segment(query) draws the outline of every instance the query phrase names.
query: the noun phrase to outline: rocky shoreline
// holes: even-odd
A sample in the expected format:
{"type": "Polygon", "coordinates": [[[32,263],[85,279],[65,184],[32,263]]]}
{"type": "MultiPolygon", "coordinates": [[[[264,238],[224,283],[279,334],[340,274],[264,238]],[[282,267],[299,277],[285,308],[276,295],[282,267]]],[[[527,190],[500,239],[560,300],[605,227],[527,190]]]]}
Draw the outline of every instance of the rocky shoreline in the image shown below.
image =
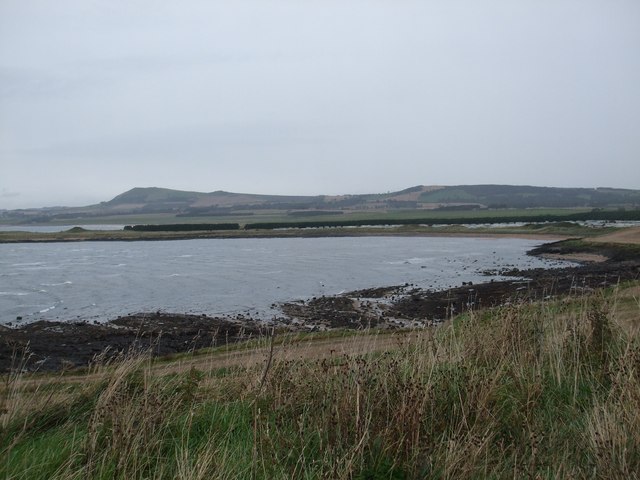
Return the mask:
{"type": "MultiPolygon", "coordinates": [[[[162,356],[235,342],[267,333],[274,329],[288,332],[371,328],[394,329],[436,325],[461,312],[513,302],[545,299],[557,295],[580,294],[626,281],[640,279],[640,259],[635,251],[625,254],[611,254],[607,247],[602,250],[609,260],[558,269],[513,270],[486,273],[488,277],[498,274],[513,279],[475,284],[464,284],[459,287],[438,291],[418,288],[409,284],[360,290],[339,295],[314,298],[281,304],[282,315],[269,322],[241,316],[215,317],[158,312],[133,314],[104,324],[94,324],[87,322],[36,322],[16,328],[0,327],[0,372],[6,372],[14,368],[43,371],[51,371],[87,366],[97,358],[107,357],[132,349],[151,350],[154,354],[162,356]]],[[[543,245],[530,253],[538,255],[575,253],[559,242],[543,245]]]]}

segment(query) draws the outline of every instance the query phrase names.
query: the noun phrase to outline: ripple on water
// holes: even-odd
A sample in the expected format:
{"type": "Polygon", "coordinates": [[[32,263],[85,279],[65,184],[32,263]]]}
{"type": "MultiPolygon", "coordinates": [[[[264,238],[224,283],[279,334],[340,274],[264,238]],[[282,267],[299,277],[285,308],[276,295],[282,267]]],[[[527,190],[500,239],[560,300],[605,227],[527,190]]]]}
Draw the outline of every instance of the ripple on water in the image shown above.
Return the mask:
{"type": "Polygon", "coordinates": [[[270,314],[269,306],[275,303],[381,286],[413,283],[420,287],[445,288],[453,283],[488,281],[481,272],[490,268],[497,271],[508,266],[547,266],[551,263],[525,257],[525,252],[540,242],[505,239],[482,241],[477,239],[373,237],[367,238],[283,239],[192,240],[165,242],[140,242],[128,244],[101,242],[71,249],[65,244],[25,245],[19,249],[0,245],[0,256],[3,262],[0,283],[0,323],[17,316],[33,315],[33,319],[50,319],[73,320],[78,317],[105,320],[131,312],[159,310],[214,314],[254,311],[270,314]],[[56,270],[34,270],[49,266],[58,266],[56,270]],[[55,311],[48,308],[57,304],[55,311]]]}

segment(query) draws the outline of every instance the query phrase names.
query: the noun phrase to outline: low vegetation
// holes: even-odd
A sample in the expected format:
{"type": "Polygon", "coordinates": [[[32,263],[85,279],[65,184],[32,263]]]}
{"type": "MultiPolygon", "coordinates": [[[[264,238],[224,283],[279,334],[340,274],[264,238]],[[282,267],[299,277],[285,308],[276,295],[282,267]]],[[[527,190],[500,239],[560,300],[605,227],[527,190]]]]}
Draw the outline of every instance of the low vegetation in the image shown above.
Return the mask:
{"type": "Polygon", "coordinates": [[[439,328],[392,334],[366,332],[338,339],[334,348],[301,354],[296,338],[263,338],[253,342],[245,354],[254,360],[222,363],[221,351],[160,362],[143,355],[124,356],[111,364],[96,363],[84,376],[62,374],[57,378],[21,373],[18,358],[15,372],[5,377],[0,393],[0,477],[16,479],[157,478],[200,479],[220,478],[245,479],[584,478],[637,478],[640,471],[640,339],[637,332],[640,305],[638,285],[628,285],[613,290],[533,304],[508,305],[489,310],[468,313],[439,328]],[[348,348],[350,342],[370,345],[365,351],[348,348]],[[384,337],[386,346],[393,338],[393,349],[376,347],[384,337]]]}
{"type": "Polygon", "coordinates": [[[550,243],[546,243],[531,250],[530,253],[535,255],[542,254],[557,254],[561,255],[584,254],[602,255],[612,261],[618,262],[631,261],[637,260],[640,256],[640,228],[636,228],[632,230],[628,229],[626,233],[634,234],[629,236],[628,242],[622,243],[617,243],[614,241],[617,234],[622,232],[586,239],[573,238],[550,243]]]}

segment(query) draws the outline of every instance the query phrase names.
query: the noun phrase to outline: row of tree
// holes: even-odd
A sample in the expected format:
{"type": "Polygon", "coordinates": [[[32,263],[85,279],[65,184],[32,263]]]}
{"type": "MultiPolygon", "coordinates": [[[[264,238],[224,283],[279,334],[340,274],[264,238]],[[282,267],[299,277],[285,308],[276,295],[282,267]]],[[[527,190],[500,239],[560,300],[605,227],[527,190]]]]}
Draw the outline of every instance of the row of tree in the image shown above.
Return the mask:
{"type": "MultiPolygon", "coordinates": [[[[585,212],[560,215],[555,214],[527,216],[510,216],[506,215],[487,217],[428,218],[392,219],[324,220],[314,221],[266,222],[248,223],[242,228],[246,230],[264,230],[294,228],[349,227],[387,225],[435,225],[450,224],[454,225],[469,224],[502,223],[523,222],[530,223],[576,221],[640,221],[640,210],[601,210],[595,209],[589,212],[585,212]]],[[[240,230],[241,226],[237,223],[223,223],[207,224],[189,223],[187,224],[150,225],[140,225],[126,226],[124,230],[141,231],[206,231],[229,230],[240,230]]]]}
{"type": "Polygon", "coordinates": [[[190,223],[188,224],[171,224],[163,225],[151,224],[141,225],[125,226],[123,230],[146,232],[157,232],[161,231],[163,232],[170,231],[174,232],[189,231],[203,231],[226,230],[239,230],[241,226],[237,223],[224,223],[208,224],[190,223]]]}

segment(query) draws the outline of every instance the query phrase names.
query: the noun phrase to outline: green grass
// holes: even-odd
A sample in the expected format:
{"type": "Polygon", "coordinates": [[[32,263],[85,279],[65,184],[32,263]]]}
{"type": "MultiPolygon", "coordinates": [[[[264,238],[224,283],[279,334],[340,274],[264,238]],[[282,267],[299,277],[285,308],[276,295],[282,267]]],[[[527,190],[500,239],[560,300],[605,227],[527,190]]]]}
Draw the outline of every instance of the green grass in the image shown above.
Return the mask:
{"type": "Polygon", "coordinates": [[[585,253],[588,254],[603,255],[611,259],[616,261],[637,260],[640,256],[640,245],[636,244],[609,243],[601,242],[587,241],[578,238],[574,238],[551,243],[545,244],[538,247],[533,250],[534,253],[579,254],[585,253]]]}
{"type": "MultiPolygon", "coordinates": [[[[164,375],[148,357],[128,357],[118,363],[93,370],[87,380],[70,388],[61,376],[57,389],[33,388],[42,377],[21,374],[8,378],[0,392],[0,478],[127,478],[384,479],[469,478],[636,478],[640,467],[640,340],[636,329],[623,327],[640,312],[633,284],[583,297],[536,304],[513,305],[467,314],[438,329],[417,331],[399,338],[395,350],[358,355],[337,353],[330,358],[287,359],[277,355],[272,362],[217,371],[214,360],[208,370],[187,369],[164,375]]],[[[268,343],[263,339],[242,347],[250,351],[268,343]]],[[[285,341],[275,348],[284,354],[291,343],[285,341]]]]}

